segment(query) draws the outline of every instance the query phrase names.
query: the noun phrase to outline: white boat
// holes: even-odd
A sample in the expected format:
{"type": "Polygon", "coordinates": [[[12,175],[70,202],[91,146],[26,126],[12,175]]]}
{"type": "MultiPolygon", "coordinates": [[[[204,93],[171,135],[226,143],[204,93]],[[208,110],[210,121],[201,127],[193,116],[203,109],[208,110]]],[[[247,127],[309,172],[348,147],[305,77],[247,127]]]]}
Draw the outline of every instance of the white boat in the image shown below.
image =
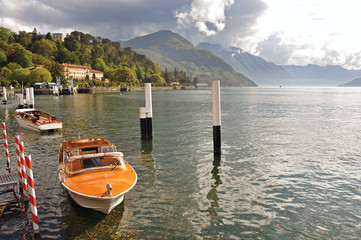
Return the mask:
{"type": "Polygon", "coordinates": [[[62,129],[62,122],[58,121],[55,116],[45,112],[39,110],[31,109],[17,109],[15,112],[15,117],[20,126],[31,130],[40,131],[51,131],[55,130],[62,129]]]}
{"type": "Polygon", "coordinates": [[[133,168],[125,161],[121,152],[116,152],[114,145],[104,138],[86,138],[82,139],[65,140],[60,146],[59,157],[59,178],[63,187],[67,190],[72,199],[79,205],[83,207],[93,209],[102,213],[109,214],[111,210],[123,201],[124,195],[134,187],[137,181],[137,175],[133,168]]]}

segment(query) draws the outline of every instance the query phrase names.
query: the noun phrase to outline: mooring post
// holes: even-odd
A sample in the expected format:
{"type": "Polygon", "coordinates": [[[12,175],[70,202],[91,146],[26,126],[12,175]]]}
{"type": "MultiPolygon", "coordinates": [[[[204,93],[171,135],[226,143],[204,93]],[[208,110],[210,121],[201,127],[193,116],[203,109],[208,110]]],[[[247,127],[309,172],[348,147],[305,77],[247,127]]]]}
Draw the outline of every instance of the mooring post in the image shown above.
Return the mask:
{"type": "Polygon", "coordinates": [[[34,182],[33,174],[32,165],[31,155],[27,156],[25,156],[27,173],[28,180],[27,178],[29,197],[30,195],[30,203],[31,211],[32,215],[33,225],[34,234],[39,234],[39,228],[38,215],[36,202],[36,198],[34,182]]]}
{"type": "Polygon", "coordinates": [[[5,122],[3,122],[2,125],[3,138],[4,138],[5,153],[7,160],[7,171],[8,169],[9,173],[11,173],[10,160],[8,145],[7,137],[6,128],[5,122]]]}
{"type": "Polygon", "coordinates": [[[26,170],[25,155],[24,148],[24,144],[21,140],[20,142],[20,154],[21,166],[23,190],[23,194],[24,200],[28,200],[28,196],[27,179],[26,170]]]}
{"type": "Polygon", "coordinates": [[[29,107],[32,108],[34,107],[34,88],[32,87],[30,87],[29,99],[30,103],[29,101],[29,107]]]}
{"type": "Polygon", "coordinates": [[[140,109],[139,107],[140,117],[141,133],[141,139],[144,140],[148,140],[147,122],[146,114],[148,111],[149,110],[145,107],[141,107],[140,109]]]}
{"type": "Polygon", "coordinates": [[[23,94],[16,94],[17,106],[18,109],[20,109],[24,108],[24,101],[23,94]]]}
{"type": "Polygon", "coordinates": [[[3,104],[7,104],[7,92],[6,87],[3,87],[3,97],[2,102],[3,104]]]}
{"type": "Polygon", "coordinates": [[[221,115],[220,94],[220,81],[218,80],[216,81],[212,81],[212,98],[213,118],[213,137],[214,155],[220,155],[221,153],[221,115]]]}
{"type": "Polygon", "coordinates": [[[26,89],[26,104],[27,108],[29,108],[30,102],[30,88],[26,88],[25,91],[26,89]]]}
{"type": "Polygon", "coordinates": [[[18,170],[18,174],[20,182],[20,184],[22,179],[21,166],[20,151],[20,135],[15,135],[16,146],[17,162],[18,170]]]}
{"type": "Polygon", "coordinates": [[[145,83],[145,95],[146,107],[148,110],[148,112],[146,114],[147,127],[147,131],[148,139],[152,139],[153,138],[152,129],[152,96],[151,87],[151,83],[145,83]]]}

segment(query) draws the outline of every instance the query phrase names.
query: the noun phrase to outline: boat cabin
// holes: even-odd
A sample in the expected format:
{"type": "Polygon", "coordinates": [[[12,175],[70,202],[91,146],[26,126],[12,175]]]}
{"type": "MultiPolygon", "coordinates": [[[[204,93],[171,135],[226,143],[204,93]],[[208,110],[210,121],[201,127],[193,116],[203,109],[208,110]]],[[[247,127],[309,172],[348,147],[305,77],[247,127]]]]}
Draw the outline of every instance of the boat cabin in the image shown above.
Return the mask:
{"type": "Polygon", "coordinates": [[[91,139],[77,139],[68,141],[64,141],[61,146],[61,150],[59,154],[59,163],[62,164],[67,174],[74,174],[92,170],[98,170],[118,167],[125,168],[125,162],[123,158],[123,154],[120,152],[116,152],[116,148],[108,141],[102,138],[93,138],[91,139]]]}

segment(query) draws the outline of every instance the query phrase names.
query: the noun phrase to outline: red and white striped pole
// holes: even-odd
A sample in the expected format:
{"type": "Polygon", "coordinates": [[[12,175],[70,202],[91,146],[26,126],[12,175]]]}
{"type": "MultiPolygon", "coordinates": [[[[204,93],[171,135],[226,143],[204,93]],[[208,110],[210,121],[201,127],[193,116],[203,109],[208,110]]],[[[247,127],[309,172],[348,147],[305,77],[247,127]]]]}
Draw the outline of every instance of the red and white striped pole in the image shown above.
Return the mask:
{"type": "Polygon", "coordinates": [[[25,156],[26,162],[27,175],[28,189],[30,201],[30,205],[32,214],[33,225],[34,233],[36,234],[40,233],[39,232],[38,213],[37,212],[36,198],[35,191],[33,175],[32,166],[31,155],[27,156],[25,156]]]}
{"type": "Polygon", "coordinates": [[[20,155],[21,165],[22,181],[23,191],[24,199],[27,199],[28,195],[26,171],[26,167],[24,151],[24,144],[21,140],[20,143],[20,155]]]}
{"type": "Polygon", "coordinates": [[[15,135],[16,147],[17,160],[18,170],[18,175],[21,182],[22,177],[21,168],[20,152],[20,137],[19,135],[15,135]]]}
{"type": "Polygon", "coordinates": [[[11,173],[10,160],[8,145],[7,138],[6,129],[5,122],[3,122],[2,125],[2,129],[4,140],[5,152],[7,159],[7,171],[8,169],[9,173],[11,173]]]}

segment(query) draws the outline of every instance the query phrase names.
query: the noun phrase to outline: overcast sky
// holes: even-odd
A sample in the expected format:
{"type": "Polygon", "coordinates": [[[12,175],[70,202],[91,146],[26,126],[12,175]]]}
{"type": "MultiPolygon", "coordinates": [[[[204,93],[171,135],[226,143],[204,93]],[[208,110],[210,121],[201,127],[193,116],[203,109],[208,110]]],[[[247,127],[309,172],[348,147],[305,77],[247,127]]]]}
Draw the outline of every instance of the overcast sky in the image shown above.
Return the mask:
{"type": "Polygon", "coordinates": [[[0,0],[0,26],[9,28],[13,31],[25,30],[32,31],[34,27],[41,33],[54,32],[69,33],[74,30],[89,33],[95,36],[106,37],[114,41],[130,39],[134,37],[168,29],[180,34],[189,40],[195,45],[202,41],[218,44],[224,47],[235,46],[277,64],[289,64],[298,65],[315,64],[323,66],[329,64],[338,65],[348,68],[361,69],[361,34],[358,26],[361,21],[360,7],[361,1],[357,0],[231,0],[188,0],[182,1],[162,0],[16,0],[0,0]]]}

